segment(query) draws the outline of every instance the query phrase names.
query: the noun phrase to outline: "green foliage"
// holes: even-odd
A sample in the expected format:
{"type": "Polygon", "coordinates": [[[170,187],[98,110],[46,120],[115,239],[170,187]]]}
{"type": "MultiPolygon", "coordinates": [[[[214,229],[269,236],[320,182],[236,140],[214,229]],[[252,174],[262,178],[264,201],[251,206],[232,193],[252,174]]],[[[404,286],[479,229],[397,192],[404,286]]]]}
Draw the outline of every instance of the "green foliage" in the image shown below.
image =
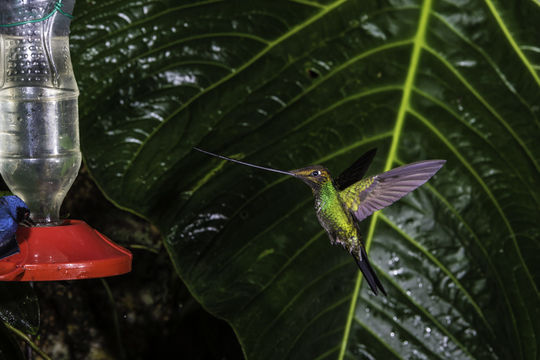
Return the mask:
{"type": "Polygon", "coordinates": [[[232,323],[248,359],[402,358],[407,359],[537,359],[540,330],[538,275],[540,180],[539,174],[540,34],[540,7],[535,1],[343,1],[165,1],[115,0],[77,3],[72,30],[72,54],[80,87],[81,137],[86,162],[99,186],[111,201],[152,221],[161,231],[178,274],[206,309],[232,323]],[[309,189],[293,180],[212,159],[191,150],[194,145],[226,155],[236,155],[256,164],[289,169],[322,162],[336,175],[371,146],[380,148],[372,173],[421,159],[444,158],[448,163],[426,186],[362,223],[369,254],[389,293],[388,299],[373,296],[362,281],[351,257],[331,245],[316,221],[309,189]]]}

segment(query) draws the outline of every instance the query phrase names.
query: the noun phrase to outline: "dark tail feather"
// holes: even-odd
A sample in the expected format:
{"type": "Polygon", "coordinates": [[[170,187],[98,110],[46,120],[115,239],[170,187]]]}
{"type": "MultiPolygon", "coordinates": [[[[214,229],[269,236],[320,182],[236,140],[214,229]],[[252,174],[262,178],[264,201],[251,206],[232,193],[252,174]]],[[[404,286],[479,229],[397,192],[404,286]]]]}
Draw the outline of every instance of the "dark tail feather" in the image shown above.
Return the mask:
{"type": "Polygon", "coordinates": [[[14,236],[13,239],[12,239],[5,243],[0,245],[0,260],[7,257],[15,254],[19,252],[19,246],[14,236]]]}
{"type": "Polygon", "coordinates": [[[378,295],[378,289],[386,296],[388,296],[382,284],[378,278],[375,272],[371,266],[368,259],[367,254],[362,246],[360,246],[360,254],[353,254],[357,264],[361,271],[368,284],[375,295],[378,295]]]}

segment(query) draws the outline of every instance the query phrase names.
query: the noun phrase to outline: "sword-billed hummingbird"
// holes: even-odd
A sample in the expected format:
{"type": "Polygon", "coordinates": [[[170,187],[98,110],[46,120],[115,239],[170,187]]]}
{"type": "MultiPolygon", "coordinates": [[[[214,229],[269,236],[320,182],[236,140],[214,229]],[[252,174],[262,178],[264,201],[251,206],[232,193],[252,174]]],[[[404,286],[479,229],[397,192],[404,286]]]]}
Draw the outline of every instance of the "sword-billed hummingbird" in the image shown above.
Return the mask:
{"type": "Polygon", "coordinates": [[[372,149],[367,152],[335,179],[331,177],[329,172],[325,167],[318,165],[311,166],[289,171],[284,171],[252,164],[212,153],[198,148],[193,148],[203,153],[229,161],[265,170],[292,176],[300,179],[311,187],[315,200],[315,209],[319,222],[328,234],[332,245],[337,243],[346,249],[354,258],[373,292],[377,295],[379,290],[386,296],[385,290],[370,264],[365,250],[361,240],[358,223],[373,213],[390,205],[429,180],[444,164],[447,160],[429,160],[417,162],[402,166],[377,175],[362,179],[374,157],[377,149],[372,149]]]}

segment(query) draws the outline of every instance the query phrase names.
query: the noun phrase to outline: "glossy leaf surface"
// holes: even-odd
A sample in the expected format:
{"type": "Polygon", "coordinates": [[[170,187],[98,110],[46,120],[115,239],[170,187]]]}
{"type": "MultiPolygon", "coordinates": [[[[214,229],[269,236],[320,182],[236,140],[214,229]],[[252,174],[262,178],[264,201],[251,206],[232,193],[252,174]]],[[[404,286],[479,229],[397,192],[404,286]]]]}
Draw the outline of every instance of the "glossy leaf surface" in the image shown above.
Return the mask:
{"type": "Polygon", "coordinates": [[[533,1],[303,1],[179,1],[113,0],[105,2],[78,2],[72,27],[72,55],[80,88],[81,139],[86,162],[99,186],[112,201],[147,218],[159,227],[178,273],[208,311],[232,323],[248,359],[537,359],[540,333],[538,278],[540,179],[539,175],[540,33],[540,6],[533,1]],[[360,224],[373,263],[388,291],[388,298],[374,297],[362,280],[352,258],[341,249],[331,246],[316,219],[310,189],[293,179],[217,160],[191,150],[192,145],[257,164],[286,170],[323,163],[336,175],[370,147],[379,149],[370,174],[413,161],[441,158],[449,160],[443,169],[419,190],[360,224]]]}

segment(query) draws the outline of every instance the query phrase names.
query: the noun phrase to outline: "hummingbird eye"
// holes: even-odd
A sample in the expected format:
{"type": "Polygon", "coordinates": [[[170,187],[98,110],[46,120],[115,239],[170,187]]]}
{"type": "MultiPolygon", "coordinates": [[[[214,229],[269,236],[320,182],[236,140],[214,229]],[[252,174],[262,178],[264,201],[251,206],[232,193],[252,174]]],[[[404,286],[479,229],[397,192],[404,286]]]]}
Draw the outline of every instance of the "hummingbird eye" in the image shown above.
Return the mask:
{"type": "Polygon", "coordinates": [[[318,170],[313,171],[310,175],[311,176],[316,177],[321,175],[321,172],[318,170]]]}

